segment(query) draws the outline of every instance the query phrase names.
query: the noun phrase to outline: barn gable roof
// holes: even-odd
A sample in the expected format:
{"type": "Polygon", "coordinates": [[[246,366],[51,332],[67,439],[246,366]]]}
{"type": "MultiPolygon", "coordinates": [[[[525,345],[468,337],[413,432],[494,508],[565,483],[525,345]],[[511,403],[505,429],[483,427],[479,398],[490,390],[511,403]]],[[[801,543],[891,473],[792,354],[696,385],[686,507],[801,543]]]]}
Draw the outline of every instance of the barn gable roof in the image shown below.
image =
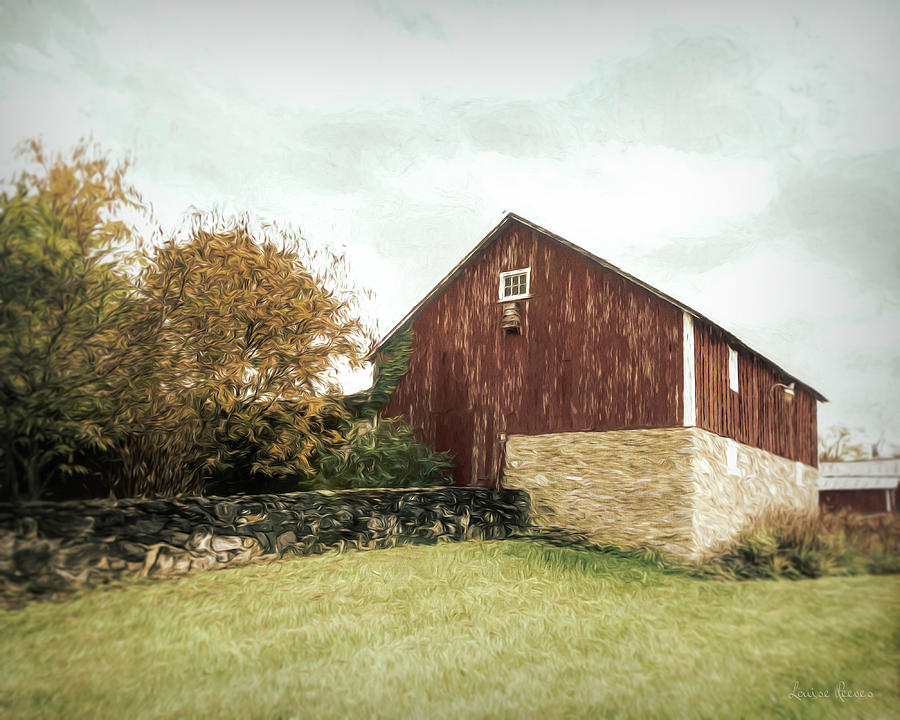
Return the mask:
{"type": "Polygon", "coordinates": [[[810,386],[789,373],[775,363],[705,316],[655,288],[624,271],[614,265],[548,230],[537,225],[514,213],[510,212],[399,322],[389,331],[376,347],[375,352],[379,350],[402,329],[411,323],[417,315],[449,286],[463,271],[475,259],[512,224],[517,224],[539,233],[549,240],[573,251],[595,264],[604,268],[706,324],[720,331],[731,345],[741,348],[759,358],[779,373],[789,382],[795,382],[805,388],[819,401],[827,402],[827,398],[810,386]]]}

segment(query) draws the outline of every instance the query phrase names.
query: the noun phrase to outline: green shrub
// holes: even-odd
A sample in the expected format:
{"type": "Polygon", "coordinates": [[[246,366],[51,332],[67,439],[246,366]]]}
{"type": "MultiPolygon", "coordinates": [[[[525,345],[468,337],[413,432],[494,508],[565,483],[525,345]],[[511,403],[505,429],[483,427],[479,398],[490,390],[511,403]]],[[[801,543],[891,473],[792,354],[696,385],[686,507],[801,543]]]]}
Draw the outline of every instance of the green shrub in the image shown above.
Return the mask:
{"type": "Polygon", "coordinates": [[[325,489],[380,487],[420,487],[447,484],[452,463],[448,453],[435,451],[429,446],[417,441],[412,428],[401,419],[394,418],[374,421],[361,421],[354,423],[345,435],[346,439],[343,444],[320,451],[316,463],[318,472],[311,482],[312,488],[325,489]]]}

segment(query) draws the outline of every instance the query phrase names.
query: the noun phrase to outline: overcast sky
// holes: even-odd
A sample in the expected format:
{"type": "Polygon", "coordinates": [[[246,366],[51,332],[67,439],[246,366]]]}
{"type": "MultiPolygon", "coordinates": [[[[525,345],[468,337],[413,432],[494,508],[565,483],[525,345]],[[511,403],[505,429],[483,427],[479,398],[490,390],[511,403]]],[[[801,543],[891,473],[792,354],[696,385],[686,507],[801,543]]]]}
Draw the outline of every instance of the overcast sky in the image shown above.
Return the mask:
{"type": "Polygon", "coordinates": [[[819,414],[820,429],[839,422],[900,442],[900,12],[897,2],[637,2],[291,2],[55,3],[0,1],[0,169],[4,178],[18,165],[12,149],[23,138],[41,136],[49,148],[65,150],[87,132],[114,153],[135,156],[133,179],[170,228],[189,206],[243,210],[300,226],[311,241],[346,247],[357,274],[375,291],[374,312],[386,332],[510,210],[580,245],[693,307],[829,397],[819,414]]]}

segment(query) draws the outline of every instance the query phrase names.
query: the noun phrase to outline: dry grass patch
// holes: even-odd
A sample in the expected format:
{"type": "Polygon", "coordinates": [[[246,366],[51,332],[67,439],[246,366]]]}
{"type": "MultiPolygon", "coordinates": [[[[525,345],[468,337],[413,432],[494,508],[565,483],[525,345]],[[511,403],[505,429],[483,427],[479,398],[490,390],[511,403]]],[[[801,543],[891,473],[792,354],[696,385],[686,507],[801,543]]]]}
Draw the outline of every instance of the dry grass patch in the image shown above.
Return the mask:
{"type": "Polygon", "coordinates": [[[866,573],[881,574],[900,573],[900,518],[895,514],[864,515],[842,512],[807,515],[776,513],[760,518],[744,530],[733,543],[721,550],[717,556],[705,564],[701,571],[714,576],[735,579],[767,577],[797,578],[866,573]]]}

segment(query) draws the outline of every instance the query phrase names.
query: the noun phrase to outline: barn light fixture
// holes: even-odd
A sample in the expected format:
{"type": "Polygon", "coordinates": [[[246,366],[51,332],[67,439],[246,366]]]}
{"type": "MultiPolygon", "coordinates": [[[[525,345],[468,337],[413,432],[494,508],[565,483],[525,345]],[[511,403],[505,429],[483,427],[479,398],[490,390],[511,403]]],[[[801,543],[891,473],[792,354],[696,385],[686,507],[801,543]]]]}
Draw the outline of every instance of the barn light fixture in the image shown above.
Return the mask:
{"type": "Polygon", "coordinates": [[[781,388],[785,402],[789,403],[793,400],[795,393],[795,382],[793,382],[788,385],[788,384],[777,383],[773,385],[772,390],[775,391],[779,388],[781,388]]]}

